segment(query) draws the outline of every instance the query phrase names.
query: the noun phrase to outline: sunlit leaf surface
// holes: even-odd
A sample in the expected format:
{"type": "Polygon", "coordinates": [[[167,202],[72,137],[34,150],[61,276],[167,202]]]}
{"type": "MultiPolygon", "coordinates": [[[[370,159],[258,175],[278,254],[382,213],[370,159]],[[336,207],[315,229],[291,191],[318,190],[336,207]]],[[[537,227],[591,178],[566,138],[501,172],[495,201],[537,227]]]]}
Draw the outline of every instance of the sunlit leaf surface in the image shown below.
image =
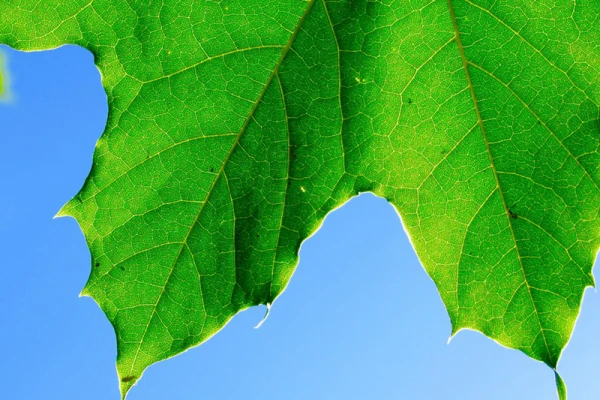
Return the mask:
{"type": "MultiPolygon", "coordinates": [[[[421,262],[437,286],[451,318],[454,333],[469,327],[554,368],[572,332],[585,287],[593,284],[591,269],[599,246],[600,164],[600,28],[600,1],[500,0],[275,0],[161,0],[0,0],[0,42],[22,50],[49,49],[71,42],[93,51],[109,101],[109,119],[94,155],[94,166],[81,192],[60,211],[77,218],[93,255],[92,273],[83,293],[96,299],[115,328],[118,341],[117,364],[123,397],[151,364],[177,354],[215,334],[239,311],[258,304],[271,304],[285,288],[295,268],[300,244],[319,227],[326,214],[360,192],[371,191],[389,200],[399,212],[421,262]]],[[[566,398],[565,385],[557,374],[559,397],[566,398]]]]}

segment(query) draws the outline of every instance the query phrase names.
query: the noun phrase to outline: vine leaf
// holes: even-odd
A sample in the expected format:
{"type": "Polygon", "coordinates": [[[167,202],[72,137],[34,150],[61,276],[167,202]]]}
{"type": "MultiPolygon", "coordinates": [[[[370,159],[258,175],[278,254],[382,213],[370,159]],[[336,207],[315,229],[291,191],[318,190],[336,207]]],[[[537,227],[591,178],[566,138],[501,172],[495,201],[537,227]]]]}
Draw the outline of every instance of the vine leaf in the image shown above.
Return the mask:
{"type": "MultiPolygon", "coordinates": [[[[117,364],[123,398],[150,364],[173,356],[210,338],[241,310],[260,304],[270,305],[285,288],[295,268],[300,244],[319,226],[326,214],[360,192],[370,191],[389,200],[397,208],[423,266],[435,282],[451,318],[453,334],[464,328],[474,329],[555,369],[574,327],[585,288],[594,284],[591,270],[600,241],[600,158],[599,145],[600,57],[599,2],[480,0],[293,0],[151,1],[129,0],[0,0],[0,42],[22,50],[50,49],[65,44],[81,45],[94,53],[109,101],[109,119],[94,155],[93,168],[81,192],[59,212],[77,218],[93,255],[92,272],[83,293],[95,299],[114,326],[118,342],[117,364]]],[[[559,397],[566,398],[566,386],[556,372],[559,397]]]]}

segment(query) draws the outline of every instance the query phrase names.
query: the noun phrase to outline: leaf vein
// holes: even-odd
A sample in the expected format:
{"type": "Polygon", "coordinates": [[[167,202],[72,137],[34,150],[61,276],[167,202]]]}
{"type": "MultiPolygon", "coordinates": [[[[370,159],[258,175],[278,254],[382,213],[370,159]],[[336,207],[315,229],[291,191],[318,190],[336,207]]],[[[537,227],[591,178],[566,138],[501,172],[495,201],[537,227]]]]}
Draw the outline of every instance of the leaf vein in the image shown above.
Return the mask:
{"type": "Polygon", "coordinates": [[[543,337],[547,354],[548,360],[552,359],[547,339],[537,309],[537,305],[534,299],[528,280],[526,271],[523,264],[521,253],[519,249],[511,219],[508,212],[508,207],[500,183],[496,167],[487,137],[483,120],[479,108],[479,103],[476,96],[469,71],[469,62],[466,57],[463,45],[461,39],[457,21],[454,11],[452,0],[448,0],[449,12],[455,32],[457,46],[462,60],[463,67],[477,117],[479,121],[483,138],[489,157],[496,185],[505,209],[505,213],[515,247],[517,251],[517,256],[533,307],[540,331],[543,337]]]}
{"type": "MultiPolygon", "coordinates": [[[[269,77],[257,99],[249,115],[237,136],[228,153],[208,192],[206,197],[195,218],[191,225],[189,230],[183,241],[181,248],[165,281],[165,287],[170,279],[183,250],[192,231],[197,222],[215,187],[219,178],[223,172],[227,163],[248,125],[272,81],[276,75],[279,68],[301,29],[304,22],[316,0],[311,0],[300,19],[297,26],[286,45],[282,50],[280,58],[269,77]]],[[[152,316],[151,316],[148,323],[145,328],[138,346],[132,363],[130,369],[130,375],[135,365],[138,355],[149,327],[152,316]]],[[[157,307],[165,291],[163,290],[157,299],[153,314],[156,313],[157,307]]]]}

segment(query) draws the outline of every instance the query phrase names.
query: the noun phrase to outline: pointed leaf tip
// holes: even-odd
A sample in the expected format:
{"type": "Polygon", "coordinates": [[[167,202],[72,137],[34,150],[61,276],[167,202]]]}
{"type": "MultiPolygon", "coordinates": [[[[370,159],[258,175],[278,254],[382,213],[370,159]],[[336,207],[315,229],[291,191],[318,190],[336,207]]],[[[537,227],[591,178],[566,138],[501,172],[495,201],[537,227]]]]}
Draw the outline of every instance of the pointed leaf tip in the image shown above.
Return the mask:
{"type": "Polygon", "coordinates": [[[126,376],[122,378],[120,378],[120,384],[121,400],[125,400],[130,389],[136,384],[139,379],[139,377],[135,376],[126,376]]]}
{"type": "Polygon", "coordinates": [[[70,205],[70,201],[69,201],[59,209],[59,211],[54,215],[53,219],[63,218],[64,217],[68,217],[72,216],[69,212],[70,208],[69,203],[70,205]]]}
{"type": "Polygon", "coordinates": [[[269,317],[271,308],[271,303],[266,303],[265,306],[266,306],[266,310],[265,314],[263,318],[254,328],[255,329],[259,329],[267,319],[269,317]]]}
{"type": "Polygon", "coordinates": [[[557,390],[559,400],[567,400],[567,390],[566,385],[563,380],[559,374],[555,369],[554,371],[557,390]]]}

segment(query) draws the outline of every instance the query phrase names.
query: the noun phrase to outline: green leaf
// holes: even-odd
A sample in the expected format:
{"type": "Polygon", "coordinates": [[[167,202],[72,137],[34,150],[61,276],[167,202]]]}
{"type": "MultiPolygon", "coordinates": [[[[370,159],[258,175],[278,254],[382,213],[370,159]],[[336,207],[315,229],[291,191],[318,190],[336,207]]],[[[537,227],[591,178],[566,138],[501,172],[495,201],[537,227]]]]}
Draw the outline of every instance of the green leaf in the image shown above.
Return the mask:
{"type": "Polygon", "coordinates": [[[2,60],[0,57],[0,98],[4,96],[5,92],[5,82],[4,84],[5,79],[4,76],[5,74],[3,70],[2,60]]]}
{"type": "MultiPolygon", "coordinates": [[[[600,32],[597,28],[600,1],[422,0],[282,0],[164,1],[119,0],[0,0],[0,42],[22,50],[47,49],[71,42],[93,51],[111,107],[105,133],[97,144],[93,167],[82,191],[59,213],[77,218],[93,255],[92,272],[83,293],[95,299],[114,326],[118,341],[117,364],[123,397],[149,365],[177,354],[210,338],[238,312],[257,304],[271,304],[285,289],[297,263],[299,245],[319,227],[327,213],[360,192],[370,191],[389,200],[399,212],[423,266],[435,282],[452,320],[453,334],[464,328],[474,329],[555,369],[571,334],[586,286],[594,285],[591,270],[600,241],[600,122],[600,32]]],[[[566,398],[565,385],[557,374],[559,396],[566,398]]]]}
{"type": "Polygon", "coordinates": [[[4,99],[8,98],[8,75],[5,66],[5,61],[2,53],[0,51],[0,101],[4,100],[4,99]]]}
{"type": "Polygon", "coordinates": [[[555,370],[555,377],[558,395],[559,400],[566,400],[567,398],[567,389],[565,384],[563,380],[559,374],[555,370]]]}

